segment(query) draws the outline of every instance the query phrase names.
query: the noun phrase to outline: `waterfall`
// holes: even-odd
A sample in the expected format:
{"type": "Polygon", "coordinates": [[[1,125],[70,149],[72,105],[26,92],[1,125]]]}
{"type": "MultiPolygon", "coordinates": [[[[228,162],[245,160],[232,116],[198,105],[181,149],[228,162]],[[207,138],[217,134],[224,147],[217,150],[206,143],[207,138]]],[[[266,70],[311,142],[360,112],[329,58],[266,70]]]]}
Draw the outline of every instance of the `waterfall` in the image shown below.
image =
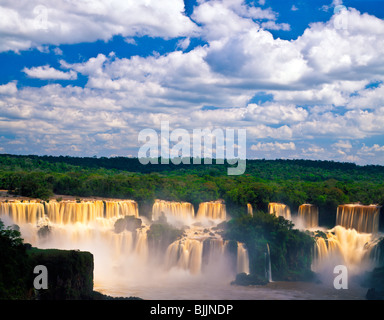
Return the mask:
{"type": "Polygon", "coordinates": [[[154,221],[160,219],[163,213],[166,218],[174,219],[183,221],[187,221],[195,217],[193,205],[191,203],[183,202],[166,201],[157,199],[154,203],[152,210],[152,218],[154,221]]]}
{"type": "Polygon", "coordinates": [[[247,205],[247,209],[248,215],[253,216],[253,209],[251,204],[249,202],[247,205]]]}
{"type": "Polygon", "coordinates": [[[44,204],[34,201],[18,201],[17,200],[10,202],[0,202],[0,215],[6,215],[10,217],[15,223],[22,223],[20,224],[28,223],[35,224],[44,217],[44,204]]]}
{"type": "Polygon", "coordinates": [[[203,242],[195,239],[184,239],[173,242],[167,249],[165,262],[166,260],[167,268],[169,269],[176,266],[183,269],[188,270],[193,274],[198,274],[201,270],[202,260],[203,246],[203,242]]]}
{"type": "Polygon", "coordinates": [[[248,274],[250,273],[249,268],[249,260],[248,251],[245,247],[243,243],[239,242],[237,244],[237,273],[244,273],[248,274]]]}
{"type": "MultiPolygon", "coordinates": [[[[358,274],[374,267],[376,262],[376,256],[378,237],[378,228],[380,207],[374,205],[366,206],[358,204],[348,204],[338,206],[337,211],[336,223],[335,227],[329,230],[325,230],[322,235],[316,235],[312,265],[312,270],[319,273],[328,274],[334,272],[330,269],[339,264],[346,266],[351,274],[358,274]]],[[[317,208],[315,209],[309,205],[302,205],[299,210],[299,214],[306,223],[306,228],[313,228],[314,216],[318,215],[317,208]]]]}
{"type": "Polygon", "coordinates": [[[219,238],[207,238],[203,240],[203,262],[204,266],[209,266],[213,264],[221,259],[225,253],[226,247],[226,243],[223,239],[219,238]]]}
{"type": "Polygon", "coordinates": [[[358,232],[369,233],[378,233],[379,223],[380,206],[375,205],[371,205],[349,204],[338,206],[337,213],[336,224],[343,226],[346,228],[356,229],[358,232]]]}
{"type": "Polygon", "coordinates": [[[81,250],[93,253],[95,265],[94,274],[96,283],[113,275],[118,276],[117,269],[126,263],[130,268],[136,265],[132,260],[146,260],[147,252],[147,243],[145,226],[135,233],[126,230],[118,234],[113,231],[116,220],[127,215],[138,217],[138,207],[136,202],[132,200],[116,200],[62,201],[50,200],[49,202],[12,200],[13,201],[0,202],[0,219],[18,224],[22,236],[25,242],[41,249],[52,248],[67,250],[81,250]],[[49,231],[43,236],[39,235],[40,226],[49,226],[49,231]]]}
{"type": "Polygon", "coordinates": [[[237,271],[249,273],[249,262],[248,251],[242,243],[238,243],[236,253],[234,244],[228,245],[228,241],[224,241],[217,227],[218,223],[226,219],[226,207],[223,201],[204,202],[200,204],[198,214],[194,215],[194,209],[191,203],[156,200],[152,208],[153,218],[158,219],[164,213],[168,222],[178,219],[184,232],[182,237],[171,243],[158,254],[149,255],[147,233],[152,222],[139,215],[137,202],[131,200],[95,200],[31,201],[10,201],[0,202],[0,219],[6,216],[6,224],[17,223],[25,242],[42,249],[54,248],[58,249],[90,251],[94,256],[94,275],[95,287],[120,288],[124,282],[127,287],[136,283],[154,283],[174,276],[193,277],[222,280],[228,281],[234,277],[237,271]],[[116,221],[125,216],[132,216],[142,220],[136,229],[115,228],[116,221]],[[42,226],[47,227],[47,232],[39,232],[42,226]]]}
{"type": "Polygon", "coordinates": [[[318,207],[311,204],[304,204],[299,207],[298,214],[299,217],[304,224],[306,228],[313,228],[318,226],[319,215],[318,208],[318,207]]]}
{"type": "Polygon", "coordinates": [[[281,216],[288,220],[291,220],[291,213],[290,209],[287,205],[279,203],[269,203],[268,210],[270,214],[274,214],[278,217],[281,216]]]}
{"type": "MultiPolygon", "coordinates": [[[[137,218],[139,217],[138,206],[136,202],[132,200],[111,201],[107,200],[105,202],[104,200],[105,206],[105,211],[104,216],[106,219],[122,217],[124,216],[131,215],[135,216],[137,218]]],[[[100,204],[101,206],[102,201],[95,201],[95,202],[100,204]]]]}
{"type": "Polygon", "coordinates": [[[266,257],[265,270],[265,274],[266,280],[267,278],[269,282],[272,282],[272,276],[271,265],[270,250],[269,245],[267,242],[265,256],[266,257]]]}
{"type": "Polygon", "coordinates": [[[44,204],[47,217],[48,217],[51,222],[59,224],[81,223],[85,224],[98,218],[104,218],[104,206],[102,201],[87,201],[83,202],[69,201],[65,201],[59,202],[52,201],[44,204]]]}
{"type": "Polygon", "coordinates": [[[225,204],[221,201],[212,201],[210,202],[206,202],[200,203],[198,211],[196,217],[198,219],[202,219],[206,218],[214,220],[226,220],[226,209],[225,204]]]}
{"type": "Polygon", "coordinates": [[[149,227],[147,226],[145,227],[137,230],[136,233],[136,239],[135,252],[136,254],[140,259],[142,263],[146,263],[148,258],[148,251],[147,232],[149,227]]]}
{"type": "Polygon", "coordinates": [[[62,224],[79,223],[87,223],[92,222],[98,219],[116,219],[128,215],[132,215],[138,218],[138,207],[136,202],[132,200],[110,201],[112,200],[105,201],[95,200],[93,201],[62,201],[60,202],[52,201],[44,203],[45,211],[47,216],[52,223],[62,224]]]}
{"type": "Polygon", "coordinates": [[[375,238],[373,234],[365,233],[360,233],[353,229],[347,229],[342,226],[337,225],[333,229],[326,231],[326,237],[317,237],[315,244],[315,249],[312,269],[319,272],[332,265],[342,264],[348,267],[348,270],[352,273],[358,273],[373,266],[373,262],[370,257],[371,256],[371,252],[374,247],[373,245],[368,245],[375,242],[375,238]]]}

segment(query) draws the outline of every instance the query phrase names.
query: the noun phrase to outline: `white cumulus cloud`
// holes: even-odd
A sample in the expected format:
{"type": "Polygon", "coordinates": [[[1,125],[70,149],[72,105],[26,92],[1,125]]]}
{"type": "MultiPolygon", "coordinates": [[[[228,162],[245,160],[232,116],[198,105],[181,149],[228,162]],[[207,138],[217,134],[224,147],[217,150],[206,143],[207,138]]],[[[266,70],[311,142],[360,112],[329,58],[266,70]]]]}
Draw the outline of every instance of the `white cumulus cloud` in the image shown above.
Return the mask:
{"type": "Polygon", "coordinates": [[[102,40],[106,41],[119,34],[124,37],[141,36],[147,35],[153,37],[171,38],[195,34],[199,29],[184,13],[184,0],[147,0],[143,1],[129,0],[122,1],[118,0],[85,0],[81,1],[71,0],[59,0],[54,2],[47,0],[23,0],[17,1],[5,0],[0,3],[0,51],[18,51],[38,47],[45,44],[59,45],[102,40]]]}
{"type": "Polygon", "coordinates": [[[296,148],[295,143],[291,142],[287,143],[281,143],[277,142],[263,143],[260,142],[256,144],[251,146],[251,150],[256,151],[276,151],[295,150],[296,148]]]}
{"type": "Polygon", "coordinates": [[[44,80],[50,79],[63,80],[76,80],[77,78],[77,74],[75,71],[71,70],[68,72],[64,72],[48,66],[49,65],[45,65],[45,66],[34,67],[30,68],[24,68],[23,71],[25,73],[30,77],[32,78],[36,78],[44,80]]]}

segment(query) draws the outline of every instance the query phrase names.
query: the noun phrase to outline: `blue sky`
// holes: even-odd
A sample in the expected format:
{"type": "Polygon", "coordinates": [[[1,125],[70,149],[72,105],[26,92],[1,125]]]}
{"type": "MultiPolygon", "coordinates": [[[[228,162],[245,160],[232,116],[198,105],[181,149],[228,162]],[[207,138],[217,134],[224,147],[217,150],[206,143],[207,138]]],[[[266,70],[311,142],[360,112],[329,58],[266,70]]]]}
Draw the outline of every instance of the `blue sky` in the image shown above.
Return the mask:
{"type": "Polygon", "coordinates": [[[299,0],[295,1],[261,0],[248,1],[234,0],[156,0],[124,1],[114,0],[74,1],[23,0],[19,1],[3,1],[0,5],[0,153],[23,154],[88,156],[137,156],[140,145],[137,134],[145,128],[160,130],[160,121],[169,121],[171,129],[183,128],[191,132],[195,129],[247,129],[247,158],[266,158],[311,159],[353,162],[360,164],[384,164],[384,1],[299,0]]]}

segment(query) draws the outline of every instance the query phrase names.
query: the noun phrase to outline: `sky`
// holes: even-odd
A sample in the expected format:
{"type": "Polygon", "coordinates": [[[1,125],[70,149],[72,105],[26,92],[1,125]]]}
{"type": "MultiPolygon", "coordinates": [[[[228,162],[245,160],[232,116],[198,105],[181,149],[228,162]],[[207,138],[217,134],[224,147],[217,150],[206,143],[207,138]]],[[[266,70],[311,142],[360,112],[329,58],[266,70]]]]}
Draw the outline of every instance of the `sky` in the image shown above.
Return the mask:
{"type": "Polygon", "coordinates": [[[344,0],[299,0],[289,1],[267,0],[81,0],[18,0],[0,0],[0,153],[19,154],[86,156],[137,156],[140,147],[139,134],[144,129],[160,130],[161,122],[168,121],[170,129],[184,129],[191,133],[196,129],[246,129],[246,156],[250,159],[311,159],[384,165],[384,1],[344,0]]]}

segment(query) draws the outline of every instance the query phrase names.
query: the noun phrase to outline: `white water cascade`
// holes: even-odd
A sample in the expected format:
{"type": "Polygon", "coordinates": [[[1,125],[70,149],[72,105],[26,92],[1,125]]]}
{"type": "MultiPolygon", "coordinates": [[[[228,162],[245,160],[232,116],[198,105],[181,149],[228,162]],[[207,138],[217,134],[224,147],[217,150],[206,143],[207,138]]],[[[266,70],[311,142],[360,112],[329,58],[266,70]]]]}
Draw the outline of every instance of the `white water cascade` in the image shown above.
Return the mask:
{"type": "Polygon", "coordinates": [[[265,254],[266,258],[265,271],[265,278],[268,279],[269,282],[273,282],[272,277],[271,263],[270,250],[269,244],[267,243],[266,248],[266,252],[265,254]]]}
{"type": "Polygon", "coordinates": [[[379,214],[380,210],[377,206],[363,206],[359,204],[348,204],[339,206],[337,212],[336,226],[332,229],[323,231],[325,236],[319,236],[316,240],[314,254],[314,259],[312,269],[317,272],[331,272],[330,269],[337,265],[345,265],[351,275],[360,274],[365,271],[369,271],[375,267],[375,262],[371,254],[379,238],[378,231],[379,214]]]}
{"type": "Polygon", "coordinates": [[[306,228],[313,228],[318,227],[319,216],[318,207],[311,204],[304,204],[300,206],[299,207],[298,212],[298,216],[301,220],[306,228]]]}
{"type": "Polygon", "coordinates": [[[288,220],[291,220],[291,212],[289,206],[279,203],[269,203],[268,210],[270,214],[273,214],[278,217],[280,216],[288,220]]]}
{"type": "Polygon", "coordinates": [[[150,255],[147,233],[153,222],[139,215],[138,204],[132,200],[88,200],[76,201],[70,200],[42,202],[38,201],[12,201],[0,202],[0,218],[8,225],[15,224],[19,226],[24,241],[42,249],[50,248],[87,251],[94,255],[94,287],[108,293],[113,293],[116,288],[140,288],[171,281],[180,277],[187,280],[191,277],[213,279],[224,277],[228,283],[238,271],[249,273],[249,264],[248,253],[243,244],[239,243],[237,253],[232,259],[227,245],[216,228],[217,224],[227,219],[224,201],[216,201],[201,203],[195,216],[193,207],[190,203],[156,200],[152,209],[152,217],[155,222],[164,214],[168,223],[178,228],[183,228],[184,236],[170,244],[166,250],[155,257],[150,255]],[[118,233],[114,227],[117,220],[129,216],[141,219],[143,225],[134,231],[126,229],[118,233]],[[41,234],[42,226],[50,231],[41,234]]]}

